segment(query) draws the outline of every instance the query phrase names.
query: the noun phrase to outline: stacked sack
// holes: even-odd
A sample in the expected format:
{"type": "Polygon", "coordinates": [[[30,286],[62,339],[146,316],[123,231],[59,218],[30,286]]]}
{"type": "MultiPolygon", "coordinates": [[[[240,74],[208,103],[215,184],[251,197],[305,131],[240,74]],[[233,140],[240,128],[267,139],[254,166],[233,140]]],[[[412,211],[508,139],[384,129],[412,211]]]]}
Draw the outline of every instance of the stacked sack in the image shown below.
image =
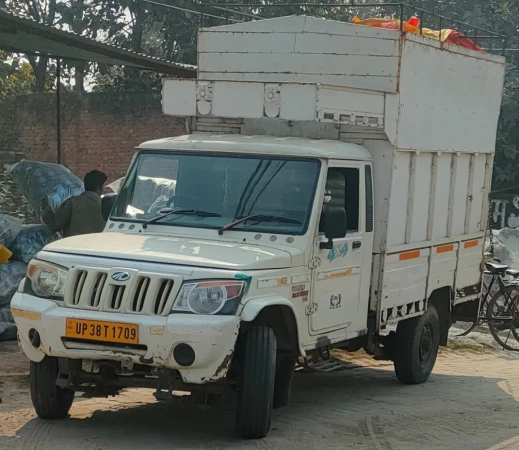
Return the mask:
{"type": "Polygon", "coordinates": [[[0,213],[0,340],[16,340],[16,329],[10,310],[10,302],[20,283],[26,275],[27,265],[45,245],[53,241],[56,237],[46,225],[22,225],[22,221],[13,217],[0,213]]]}
{"type": "MultiPolygon", "coordinates": [[[[49,227],[43,224],[29,225],[23,225],[22,220],[0,212],[0,341],[16,339],[16,329],[10,310],[10,302],[19,285],[26,275],[27,265],[44,246],[55,240],[58,236],[52,233],[49,227]]],[[[26,161],[22,161],[7,168],[8,173],[23,195],[32,209],[39,212],[42,208],[48,206],[55,212],[68,198],[81,194],[84,190],[83,183],[65,167],[57,164],[26,161]]]]}

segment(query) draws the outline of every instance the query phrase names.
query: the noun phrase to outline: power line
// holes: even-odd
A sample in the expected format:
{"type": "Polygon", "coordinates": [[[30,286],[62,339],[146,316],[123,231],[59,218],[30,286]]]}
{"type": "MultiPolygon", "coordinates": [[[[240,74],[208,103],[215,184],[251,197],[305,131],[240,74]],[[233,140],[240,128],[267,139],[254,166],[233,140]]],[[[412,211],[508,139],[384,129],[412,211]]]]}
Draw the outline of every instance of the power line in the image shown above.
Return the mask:
{"type": "MultiPolygon", "coordinates": [[[[190,13],[204,17],[209,17],[229,21],[235,23],[241,23],[241,21],[221,16],[219,16],[199,11],[181,7],[163,3],[157,2],[153,0],[140,0],[146,3],[152,4],[163,7],[173,9],[190,13]]],[[[240,12],[235,12],[238,13],[240,12]]]]}

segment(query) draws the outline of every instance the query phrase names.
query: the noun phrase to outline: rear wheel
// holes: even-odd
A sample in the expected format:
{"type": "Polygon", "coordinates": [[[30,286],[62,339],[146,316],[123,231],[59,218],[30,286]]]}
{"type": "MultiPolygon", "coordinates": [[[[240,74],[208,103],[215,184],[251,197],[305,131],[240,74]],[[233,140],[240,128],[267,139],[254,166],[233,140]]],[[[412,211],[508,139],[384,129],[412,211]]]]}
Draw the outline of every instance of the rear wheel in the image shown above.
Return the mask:
{"type": "Polygon", "coordinates": [[[428,305],[427,311],[421,316],[409,319],[399,322],[396,334],[394,364],[395,370],[397,377],[402,383],[409,384],[419,384],[427,381],[433,369],[436,360],[439,347],[440,337],[440,324],[438,315],[434,305],[428,305]]]}
{"type": "Polygon", "coordinates": [[[517,285],[509,285],[495,293],[489,303],[487,311],[487,318],[489,330],[496,342],[504,349],[512,351],[519,351],[519,343],[516,338],[517,334],[515,320],[519,290],[517,285]]]}
{"type": "Polygon", "coordinates": [[[238,399],[238,405],[236,415],[236,433],[243,438],[252,439],[265,437],[270,429],[273,404],[276,364],[276,339],[272,329],[262,325],[254,325],[248,329],[243,337],[243,358],[241,374],[239,378],[238,399]]]}
{"type": "Polygon", "coordinates": [[[59,374],[58,361],[56,358],[46,356],[40,363],[30,362],[30,392],[33,405],[38,416],[43,419],[62,419],[67,416],[73,402],[74,396],[74,392],[70,390],[62,389],[55,384],[59,374]]]}

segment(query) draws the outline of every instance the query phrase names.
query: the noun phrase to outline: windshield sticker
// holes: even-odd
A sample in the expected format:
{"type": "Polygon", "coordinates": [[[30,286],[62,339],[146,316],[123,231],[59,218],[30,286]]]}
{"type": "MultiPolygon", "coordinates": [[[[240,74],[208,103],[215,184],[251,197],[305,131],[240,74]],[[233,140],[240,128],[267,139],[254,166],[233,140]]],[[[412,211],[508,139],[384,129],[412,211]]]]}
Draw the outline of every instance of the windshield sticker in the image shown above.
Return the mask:
{"type": "Polygon", "coordinates": [[[348,243],[344,243],[342,246],[338,246],[334,247],[330,250],[328,254],[327,259],[331,262],[338,258],[344,257],[347,255],[348,251],[348,243]]]}
{"type": "Polygon", "coordinates": [[[331,295],[330,300],[330,309],[337,309],[341,307],[341,301],[342,299],[341,294],[336,294],[338,295],[331,295]]]}

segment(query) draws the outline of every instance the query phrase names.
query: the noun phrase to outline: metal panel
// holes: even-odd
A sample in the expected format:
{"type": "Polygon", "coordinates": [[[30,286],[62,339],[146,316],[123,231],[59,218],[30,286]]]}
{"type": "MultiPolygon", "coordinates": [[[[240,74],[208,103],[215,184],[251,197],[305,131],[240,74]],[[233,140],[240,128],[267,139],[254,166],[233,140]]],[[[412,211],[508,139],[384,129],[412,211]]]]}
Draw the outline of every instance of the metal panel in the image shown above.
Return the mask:
{"type": "Polygon", "coordinates": [[[426,286],[429,269],[429,259],[430,249],[417,250],[417,251],[387,255],[384,264],[382,298],[382,309],[404,305],[423,300],[426,298],[426,286]]]}
{"type": "Polygon", "coordinates": [[[199,72],[252,73],[257,76],[263,73],[288,73],[322,75],[350,75],[367,77],[373,76],[390,77],[396,75],[398,68],[398,57],[374,57],[367,55],[353,55],[349,56],[336,55],[292,53],[288,54],[280,53],[229,53],[217,52],[213,53],[199,53],[199,72]]]}
{"type": "Polygon", "coordinates": [[[294,120],[305,120],[309,121],[315,119],[316,111],[316,85],[284,84],[281,88],[281,102],[279,115],[281,119],[294,120]]]}
{"type": "MultiPolygon", "coordinates": [[[[486,159],[485,155],[479,155],[474,158],[473,169],[473,187],[470,198],[471,206],[467,233],[474,233],[478,231],[481,231],[484,226],[482,223],[482,211],[485,188],[485,181],[486,159]]],[[[487,209],[487,205],[485,205],[485,210],[487,209]]],[[[485,217],[489,214],[487,213],[485,217]]]]}
{"type": "Polygon", "coordinates": [[[262,83],[245,83],[219,82],[214,84],[213,95],[213,102],[212,111],[215,116],[228,117],[253,118],[263,116],[264,95],[264,87],[262,83]]]}
{"type": "Polygon", "coordinates": [[[409,243],[427,241],[427,229],[429,217],[429,203],[431,194],[430,190],[431,184],[432,154],[424,152],[416,155],[415,170],[414,168],[415,178],[414,188],[411,194],[413,198],[413,207],[409,214],[411,218],[411,228],[409,231],[409,243]]]}
{"type": "Polygon", "coordinates": [[[443,153],[436,158],[436,179],[434,195],[434,213],[432,217],[432,234],[431,239],[434,240],[447,237],[447,228],[449,213],[449,202],[451,191],[450,187],[451,175],[452,154],[443,153]]]}
{"type": "Polygon", "coordinates": [[[345,36],[352,36],[356,37],[361,36],[383,39],[398,40],[398,34],[391,30],[358,26],[342,21],[336,21],[300,15],[294,15],[269,19],[219,26],[201,30],[201,33],[218,31],[219,32],[241,32],[270,33],[274,32],[281,33],[295,33],[293,32],[306,33],[335,34],[345,36]]]}
{"type": "Polygon", "coordinates": [[[198,50],[199,54],[208,53],[220,53],[224,51],[231,53],[289,53],[294,51],[296,35],[287,33],[255,33],[233,32],[226,32],[207,30],[199,33],[198,50]]]}
{"type": "Polygon", "coordinates": [[[391,184],[389,208],[388,230],[387,235],[387,246],[390,247],[406,243],[405,241],[406,233],[406,223],[409,193],[411,152],[397,152],[394,158],[391,184]]]}
{"type": "Polygon", "coordinates": [[[248,81],[271,82],[288,82],[317,83],[363,89],[369,89],[375,91],[395,92],[397,84],[397,76],[369,76],[369,79],[366,75],[326,74],[286,73],[270,72],[252,73],[203,71],[199,69],[198,78],[204,80],[225,80],[248,81]]]}
{"type": "Polygon", "coordinates": [[[396,91],[399,57],[399,41],[397,33],[366,27],[361,27],[350,24],[306,17],[287,17],[269,20],[265,20],[201,30],[199,37],[199,79],[274,82],[312,82],[333,85],[392,92],[396,91]]]}
{"type": "Polygon", "coordinates": [[[490,153],[494,152],[504,73],[504,62],[490,61],[471,52],[471,56],[445,49],[436,48],[428,40],[406,37],[403,47],[399,86],[400,86],[400,113],[398,129],[398,147],[403,149],[418,150],[431,150],[490,153]]]}
{"type": "Polygon", "coordinates": [[[455,237],[465,235],[465,230],[466,204],[468,195],[469,177],[470,173],[469,169],[470,163],[470,155],[466,154],[460,154],[457,157],[455,182],[451,194],[453,197],[453,204],[451,213],[452,223],[451,236],[455,237]]]}
{"type": "Polygon", "coordinates": [[[335,113],[336,116],[346,113],[354,113],[363,116],[365,115],[372,116],[384,117],[384,94],[382,93],[357,91],[333,86],[319,86],[317,93],[317,107],[320,118],[322,113],[335,113]]]}
{"type": "Polygon", "coordinates": [[[379,253],[385,252],[388,236],[388,224],[390,209],[390,187],[392,182],[393,170],[393,148],[387,140],[376,140],[368,139],[363,141],[363,146],[369,150],[373,158],[374,203],[375,218],[374,233],[374,242],[373,253],[379,253]]]}
{"type": "Polygon", "coordinates": [[[458,243],[452,243],[433,247],[430,260],[430,265],[427,289],[427,299],[434,290],[447,286],[454,287],[454,280],[456,271],[458,250],[458,243]]]}
{"type": "Polygon", "coordinates": [[[299,34],[295,36],[295,48],[292,49],[298,53],[313,54],[358,55],[385,56],[397,56],[399,52],[399,42],[394,39],[384,39],[365,37],[344,36],[332,34],[321,34],[308,33],[304,34],[299,34]]]}
{"type": "Polygon", "coordinates": [[[196,80],[189,80],[167,79],[163,81],[162,94],[162,106],[164,114],[178,116],[192,116],[196,115],[196,80]]]}
{"type": "Polygon", "coordinates": [[[481,266],[483,251],[484,238],[482,237],[478,239],[474,239],[462,242],[460,244],[458,259],[458,266],[456,274],[456,289],[457,291],[465,287],[472,286],[478,283],[481,279],[481,266]]]}

